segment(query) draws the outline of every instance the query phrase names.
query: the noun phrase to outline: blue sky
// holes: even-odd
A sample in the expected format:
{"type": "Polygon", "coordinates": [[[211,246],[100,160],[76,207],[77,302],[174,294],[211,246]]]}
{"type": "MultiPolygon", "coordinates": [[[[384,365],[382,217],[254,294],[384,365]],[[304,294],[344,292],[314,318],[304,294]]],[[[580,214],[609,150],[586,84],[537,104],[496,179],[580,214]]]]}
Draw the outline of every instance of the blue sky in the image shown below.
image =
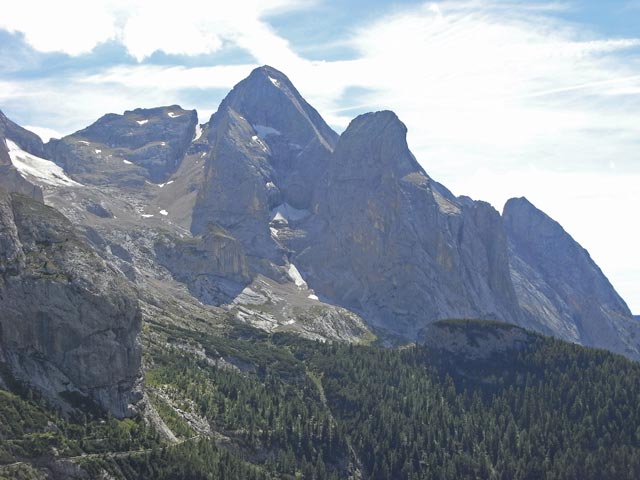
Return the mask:
{"type": "Polygon", "coordinates": [[[550,1],[468,0],[430,2],[261,0],[162,2],[147,0],[61,0],[54,2],[24,0],[5,7],[0,22],[0,107],[9,117],[44,136],[72,133],[107,113],[142,107],[175,104],[198,109],[202,123],[208,119],[228,90],[258,65],[269,64],[285,72],[305,97],[338,132],[358,113],[382,109],[393,109],[408,126],[410,146],[427,172],[455,192],[490,201],[499,211],[507,197],[524,195],[561,223],[590,253],[634,311],[640,314],[640,257],[637,253],[640,170],[640,0],[598,1],[550,1]]]}

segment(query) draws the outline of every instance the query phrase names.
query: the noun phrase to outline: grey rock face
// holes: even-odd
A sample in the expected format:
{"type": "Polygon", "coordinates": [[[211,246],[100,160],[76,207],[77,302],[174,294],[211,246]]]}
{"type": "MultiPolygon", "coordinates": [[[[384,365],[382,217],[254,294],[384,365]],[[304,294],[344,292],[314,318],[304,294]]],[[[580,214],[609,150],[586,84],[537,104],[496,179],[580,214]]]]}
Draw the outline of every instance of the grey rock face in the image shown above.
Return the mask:
{"type": "Polygon", "coordinates": [[[580,344],[605,348],[636,358],[640,358],[640,324],[634,320],[627,306],[589,255],[560,225],[523,198],[509,200],[505,206],[503,215],[510,246],[512,276],[518,296],[518,300],[531,326],[536,329],[580,344]]]}
{"type": "Polygon", "coordinates": [[[165,181],[177,168],[194,137],[197,115],[194,110],[188,111],[174,105],[174,106],[126,111],[123,115],[107,114],[90,126],[60,140],[53,140],[46,145],[47,154],[64,168],[66,172],[82,183],[103,185],[108,184],[115,184],[132,187],[142,185],[146,179],[156,183],[165,181]]]}
{"type": "Polygon", "coordinates": [[[125,279],[102,260],[77,237],[69,221],[55,210],[21,195],[0,191],[0,313],[0,359],[16,377],[28,383],[62,405],[71,398],[88,397],[115,416],[122,417],[132,413],[131,406],[138,398],[135,388],[140,364],[140,350],[137,341],[141,318],[135,292],[125,279]]]}
{"type": "Polygon", "coordinates": [[[392,112],[378,112],[357,117],[342,135],[329,161],[326,183],[318,207],[318,224],[310,237],[315,238],[295,259],[308,274],[307,282],[320,294],[341,305],[361,313],[366,320],[394,334],[412,338],[428,323],[445,318],[473,317],[518,319],[518,312],[509,273],[506,244],[499,214],[486,203],[458,200],[450,192],[427,176],[408,149],[406,142],[406,128],[392,112]]]}

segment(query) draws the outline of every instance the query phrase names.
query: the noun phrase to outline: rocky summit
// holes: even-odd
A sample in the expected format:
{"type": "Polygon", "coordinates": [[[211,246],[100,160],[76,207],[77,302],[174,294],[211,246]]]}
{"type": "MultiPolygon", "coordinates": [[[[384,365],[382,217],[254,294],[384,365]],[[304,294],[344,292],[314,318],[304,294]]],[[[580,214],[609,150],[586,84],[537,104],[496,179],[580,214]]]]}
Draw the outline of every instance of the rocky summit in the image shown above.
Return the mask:
{"type": "Polygon", "coordinates": [[[510,199],[501,213],[485,202],[456,196],[426,173],[407,146],[405,124],[391,111],[372,112],[355,118],[340,136],[332,130],[283,73],[267,66],[259,68],[233,88],[207,123],[199,123],[197,112],[174,105],[105,115],[87,128],[43,145],[39,138],[0,114],[1,307],[0,359],[12,375],[26,380],[48,396],[64,399],[76,395],[91,399],[117,416],[131,415],[141,360],[137,337],[152,343],[158,339],[140,329],[141,323],[176,328],[226,330],[247,324],[267,332],[291,332],[312,339],[366,343],[377,337],[384,344],[405,343],[447,333],[430,325],[443,319],[470,318],[502,321],[585,345],[609,349],[635,359],[640,358],[639,323],[588,254],[557,223],[524,199],[510,199]]]}

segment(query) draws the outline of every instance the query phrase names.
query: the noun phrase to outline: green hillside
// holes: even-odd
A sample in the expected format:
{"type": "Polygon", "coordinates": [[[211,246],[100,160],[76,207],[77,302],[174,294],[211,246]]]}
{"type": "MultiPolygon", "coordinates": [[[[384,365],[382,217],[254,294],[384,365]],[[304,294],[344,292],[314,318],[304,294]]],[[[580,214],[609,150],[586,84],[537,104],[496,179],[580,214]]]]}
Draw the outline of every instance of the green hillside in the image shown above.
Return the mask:
{"type": "Polygon", "coordinates": [[[614,354],[573,345],[495,322],[451,321],[436,325],[457,349],[414,346],[395,349],[310,342],[288,334],[269,335],[243,327],[218,335],[149,324],[145,335],[146,391],[150,402],[177,438],[171,442],[140,418],[121,421],[84,414],[64,417],[17,385],[0,393],[0,478],[59,478],[73,466],[79,478],[95,478],[107,471],[114,479],[258,479],[285,478],[454,479],[465,478],[510,479],[631,479],[640,478],[640,365],[614,354]],[[477,347],[515,328],[514,343],[480,358],[469,358],[465,344],[477,347]]]}

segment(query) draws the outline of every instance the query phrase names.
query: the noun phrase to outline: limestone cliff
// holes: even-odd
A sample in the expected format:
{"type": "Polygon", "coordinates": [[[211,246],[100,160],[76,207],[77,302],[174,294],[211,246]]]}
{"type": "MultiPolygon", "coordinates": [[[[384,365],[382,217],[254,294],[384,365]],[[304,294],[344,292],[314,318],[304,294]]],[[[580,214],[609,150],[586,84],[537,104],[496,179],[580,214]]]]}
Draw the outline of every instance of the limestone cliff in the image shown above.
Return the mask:
{"type": "Polygon", "coordinates": [[[24,196],[0,191],[0,360],[12,375],[39,390],[53,401],[67,407],[82,398],[89,398],[115,416],[121,417],[132,414],[131,404],[138,399],[135,387],[139,375],[140,349],[137,340],[141,318],[135,292],[124,277],[103,261],[79,239],[69,221],[55,210],[24,196]]]}

